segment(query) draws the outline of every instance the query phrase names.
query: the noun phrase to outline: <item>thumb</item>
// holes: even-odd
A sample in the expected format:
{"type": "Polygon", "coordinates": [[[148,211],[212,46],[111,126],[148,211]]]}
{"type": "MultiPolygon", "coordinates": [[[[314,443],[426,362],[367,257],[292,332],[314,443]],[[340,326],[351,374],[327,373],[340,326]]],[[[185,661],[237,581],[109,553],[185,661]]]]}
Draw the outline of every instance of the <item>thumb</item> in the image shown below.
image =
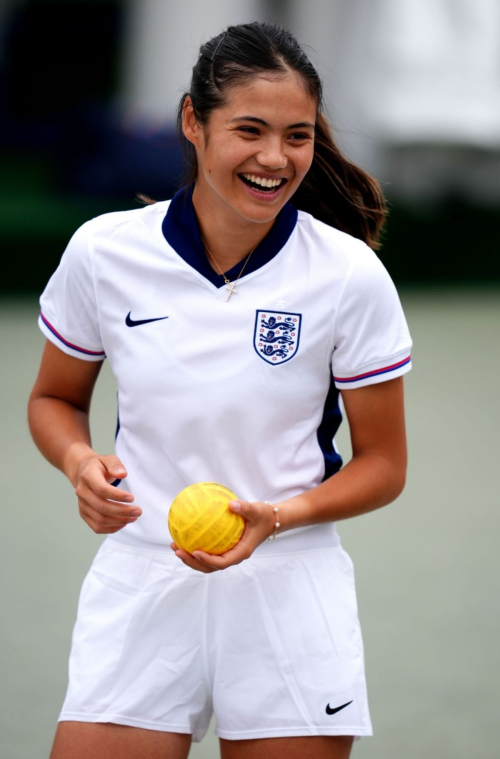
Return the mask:
{"type": "Polygon", "coordinates": [[[246,518],[250,518],[252,514],[252,504],[248,502],[240,500],[233,500],[229,502],[229,507],[232,512],[237,513],[246,518]]]}
{"type": "Polygon", "coordinates": [[[124,466],[119,458],[113,455],[100,456],[101,462],[104,466],[110,476],[116,479],[122,479],[127,476],[127,472],[124,466]]]}

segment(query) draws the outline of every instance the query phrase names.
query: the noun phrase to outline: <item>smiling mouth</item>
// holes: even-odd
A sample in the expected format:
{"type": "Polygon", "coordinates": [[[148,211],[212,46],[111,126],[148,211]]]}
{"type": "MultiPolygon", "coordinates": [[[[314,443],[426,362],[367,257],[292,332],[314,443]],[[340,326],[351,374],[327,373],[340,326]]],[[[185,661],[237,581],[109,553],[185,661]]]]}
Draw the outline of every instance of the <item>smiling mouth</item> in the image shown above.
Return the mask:
{"type": "Polygon", "coordinates": [[[275,192],[287,182],[288,180],[284,178],[268,179],[263,178],[250,174],[238,174],[239,178],[246,184],[253,189],[265,193],[271,193],[275,192]]]}

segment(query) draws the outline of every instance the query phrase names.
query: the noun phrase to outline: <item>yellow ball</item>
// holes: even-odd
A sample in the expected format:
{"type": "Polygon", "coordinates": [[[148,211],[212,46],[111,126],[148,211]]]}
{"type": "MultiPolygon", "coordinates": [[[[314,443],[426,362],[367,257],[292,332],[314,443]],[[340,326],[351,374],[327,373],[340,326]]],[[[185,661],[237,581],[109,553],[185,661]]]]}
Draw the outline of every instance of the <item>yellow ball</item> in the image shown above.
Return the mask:
{"type": "Polygon", "coordinates": [[[169,530],[177,546],[191,553],[197,549],[216,555],[226,552],[238,542],[244,530],[245,520],[238,514],[232,512],[228,505],[230,500],[237,500],[237,496],[227,488],[217,483],[202,482],[188,486],[177,495],[170,508],[168,518],[169,530]]]}

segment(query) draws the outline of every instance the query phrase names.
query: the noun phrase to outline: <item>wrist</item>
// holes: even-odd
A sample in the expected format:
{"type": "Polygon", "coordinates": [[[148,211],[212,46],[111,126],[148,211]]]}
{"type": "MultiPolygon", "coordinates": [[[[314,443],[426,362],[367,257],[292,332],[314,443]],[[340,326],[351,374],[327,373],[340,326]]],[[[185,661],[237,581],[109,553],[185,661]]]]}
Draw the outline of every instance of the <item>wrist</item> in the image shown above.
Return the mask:
{"type": "Polygon", "coordinates": [[[68,448],[68,449],[63,461],[62,469],[64,473],[75,488],[77,486],[82,468],[86,461],[99,455],[90,446],[84,443],[75,443],[68,448]]]}
{"type": "Polygon", "coordinates": [[[268,501],[264,501],[265,504],[269,505],[271,512],[271,516],[272,522],[271,531],[266,538],[266,540],[272,540],[276,538],[279,529],[281,525],[279,519],[280,521],[279,512],[279,508],[276,504],[272,504],[268,501]]]}
{"type": "Polygon", "coordinates": [[[278,513],[273,515],[274,519],[273,528],[271,535],[275,534],[274,533],[275,522],[279,522],[280,526],[276,529],[278,535],[291,529],[311,524],[310,517],[310,507],[305,493],[297,496],[270,504],[273,507],[278,507],[278,513]]]}

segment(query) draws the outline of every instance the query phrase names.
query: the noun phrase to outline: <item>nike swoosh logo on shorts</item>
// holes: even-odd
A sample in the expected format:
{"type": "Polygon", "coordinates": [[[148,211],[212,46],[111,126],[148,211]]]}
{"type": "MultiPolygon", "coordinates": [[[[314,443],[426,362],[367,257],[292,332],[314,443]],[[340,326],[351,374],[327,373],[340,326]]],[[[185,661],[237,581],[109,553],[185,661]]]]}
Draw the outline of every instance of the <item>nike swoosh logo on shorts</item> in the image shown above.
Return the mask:
{"type": "Polygon", "coordinates": [[[326,713],[330,715],[334,714],[338,712],[346,707],[352,703],[352,699],[351,701],[345,704],[335,708],[330,708],[329,703],[327,704],[326,709],[326,713]]]}
{"type": "Polygon", "coordinates": [[[150,319],[138,320],[131,320],[131,310],[127,315],[125,322],[128,327],[133,327],[164,319],[168,318],[168,316],[162,317],[158,317],[150,319]]]}

